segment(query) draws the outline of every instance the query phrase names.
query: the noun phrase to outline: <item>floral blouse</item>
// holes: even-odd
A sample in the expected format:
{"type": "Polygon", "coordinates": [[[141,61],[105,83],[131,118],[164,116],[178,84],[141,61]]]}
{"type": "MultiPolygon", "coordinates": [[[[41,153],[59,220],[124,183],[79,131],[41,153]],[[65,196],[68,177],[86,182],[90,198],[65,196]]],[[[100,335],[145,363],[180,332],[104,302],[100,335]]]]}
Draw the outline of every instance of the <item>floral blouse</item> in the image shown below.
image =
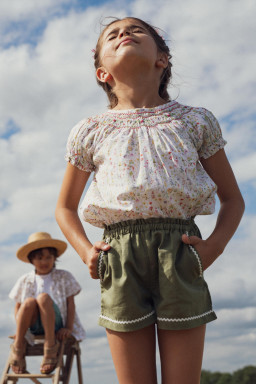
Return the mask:
{"type": "MultiPolygon", "coordinates": [[[[51,285],[51,296],[58,307],[60,311],[62,319],[64,325],[66,324],[67,316],[67,301],[66,299],[70,296],[75,296],[80,292],[81,288],[80,286],[71,273],[67,271],[54,268],[51,273],[52,282],[51,285]]],[[[27,298],[36,296],[35,271],[31,271],[31,272],[24,275],[19,278],[9,294],[9,297],[19,303],[24,302],[27,298]]],[[[76,312],[75,316],[72,334],[77,340],[83,340],[85,337],[85,331],[81,324],[76,312]]]]}
{"type": "Polygon", "coordinates": [[[213,155],[226,144],[221,132],[218,122],[211,112],[203,108],[196,108],[182,105],[174,100],[163,105],[152,108],[143,108],[127,110],[110,110],[103,114],[80,121],[71,131],[67,145],[66,160],[83,171],[94,172],[94,177],[80,208],[84,220],[96,226],[101,227],[125,220],[156,217],[166,217],[186,219],[198,215],[214,213],[216,186],[200,163],[200,158],[207,158],[213,155]]]}

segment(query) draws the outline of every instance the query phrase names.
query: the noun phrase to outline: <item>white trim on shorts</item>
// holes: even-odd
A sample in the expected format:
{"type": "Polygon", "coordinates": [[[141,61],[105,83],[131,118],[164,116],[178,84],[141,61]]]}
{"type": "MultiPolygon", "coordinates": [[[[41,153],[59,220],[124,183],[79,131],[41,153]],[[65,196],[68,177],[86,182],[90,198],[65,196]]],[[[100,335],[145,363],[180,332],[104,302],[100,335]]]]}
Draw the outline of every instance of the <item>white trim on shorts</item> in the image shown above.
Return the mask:
{"type": "MultiPolygon", "coordinates": [[[[158,322],[159,321],[170,322],[182,322],[189,321],[201,318],[210,314],[214,312],[215,311],[211,310],[202,314],[189,317],[185,318],[171,318],[157,317],[158,322]]],[[[103,319],[111,322],[117,324],[131,324],[136,323],[142,321],[151,316],[156,312],[154,311],[153,311],[148,314],[142,317],[136,319],[123,321],[121,320],[115,320],[103,315],[98,316],[103,319]]]]}
{"type": "Polygon", "coordinates": [[[100,318],[104,319],[117,324],[130,324],[139,322],[144,320],[151,316],[156,312],[154,311],[153,311],[148,314],[140,318],[135,319],[131,320],[124,321],[120,320],[116,320],[112,319],[109,317],[102,315],[100,315],[100,318]]]}
{"type": "Polygon", "coordinates": [[[157,320],[161,321],[170,322],[180,322],[193,320],[201,318],[205,316],[210,315],[208,314],[215,312],[212,310],[209,311],[204,313],[200,315],[197,315],[185,318],[165,318],[157,317],[157,320]]]}

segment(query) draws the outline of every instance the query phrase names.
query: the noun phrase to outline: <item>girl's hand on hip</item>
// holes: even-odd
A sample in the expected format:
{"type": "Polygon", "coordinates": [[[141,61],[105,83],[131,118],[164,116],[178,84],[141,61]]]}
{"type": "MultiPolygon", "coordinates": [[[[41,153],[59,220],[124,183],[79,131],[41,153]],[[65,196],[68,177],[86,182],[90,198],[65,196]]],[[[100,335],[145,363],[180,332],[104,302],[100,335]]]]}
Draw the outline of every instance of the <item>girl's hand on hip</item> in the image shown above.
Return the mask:
{"type": "Polygon", "coordinates": [[[106,251],[110,249],[110,245],[102,241],[99,241],[95,243],[92,247],[86,254],[82,259],[84,262],[88,267],[90,275],[93,279],[99,279],[99,277],[97,269],[97,264],[99,255],[101,251],[106,251]]]}
{"type": "Polygon", "coordinates": [[[186,244],[193,246],[198,253],[200,257],[202,264],[203,271],[205,271],[215,260],[219,255],[218,252],[214,248],[207,240],[203,240],[200,238],[196,236],[188,236],[184,233],[182,236],[182,241],[186,244]]]}

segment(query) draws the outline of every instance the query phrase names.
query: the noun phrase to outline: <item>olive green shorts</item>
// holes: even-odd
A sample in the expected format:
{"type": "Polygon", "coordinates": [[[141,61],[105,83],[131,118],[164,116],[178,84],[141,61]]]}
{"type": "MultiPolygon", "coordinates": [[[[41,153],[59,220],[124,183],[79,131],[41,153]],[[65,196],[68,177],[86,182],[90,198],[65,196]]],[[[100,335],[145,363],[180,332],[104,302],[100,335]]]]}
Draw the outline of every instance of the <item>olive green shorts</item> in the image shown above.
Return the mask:
{"type": "Polygon", "coordinates": [[[193,247],[182,242],[181,237],[184,233],[201,237],[199,230],[193,219],[188,220],[155,218],[124,221],[105,227],[103,239],[112,246],[109,251],[100,253],[98,260],[98,270],[101,287],[101,312],[98,324],[109,329],[126,332],[137,330],[155,323],[160,329],[171,330],[178,330],[196,327],[216,319],[213,309],[207,284],[204,279],[200,257],[193,247]]]}

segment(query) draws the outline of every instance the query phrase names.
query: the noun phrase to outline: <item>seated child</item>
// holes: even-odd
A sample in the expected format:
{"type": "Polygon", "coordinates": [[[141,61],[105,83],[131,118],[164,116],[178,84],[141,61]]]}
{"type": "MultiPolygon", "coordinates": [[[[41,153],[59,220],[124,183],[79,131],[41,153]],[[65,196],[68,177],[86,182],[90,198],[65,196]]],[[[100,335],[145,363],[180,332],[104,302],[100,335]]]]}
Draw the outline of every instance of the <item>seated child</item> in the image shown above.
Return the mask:
{"type": "Polygon", "coordinates": [[[17,325],[15,339],[14,343],[11,346],[12,355],[10,364],[14,373],[24,373],[26,369],[25,355],[26,343],[25,335],[28,335],[28,330],[35,335],[44,334],[45,339],[44,348],[44,356],[40,368],[41,373],[46,374],[50,373],[56,368],[59,341],[73,335],[77,340],[81,340],[85,338],[85,332],[80,322],[75,310],[74,296],[80,292],[81,287],[69,271],[55,269],[55,264],[56,258],[60,256],[66,250],[67,244],[63,241],[52,238],[48,233],[42,232],[38,232],[30,235],[27,243],[17,251],[17,257],[24,262],[34,264],[35,270],[28,273],[20,277],[8,296],[16,301],[15,310],[15,317],[17,325]]]}

